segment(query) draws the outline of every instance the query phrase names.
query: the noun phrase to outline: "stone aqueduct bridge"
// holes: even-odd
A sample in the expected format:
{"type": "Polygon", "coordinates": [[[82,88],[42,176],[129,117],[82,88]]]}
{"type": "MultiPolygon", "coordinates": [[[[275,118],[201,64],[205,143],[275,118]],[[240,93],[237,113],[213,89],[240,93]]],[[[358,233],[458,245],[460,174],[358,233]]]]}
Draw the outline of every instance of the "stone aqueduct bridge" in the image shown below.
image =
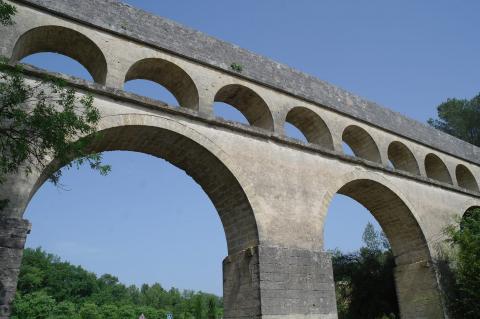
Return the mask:
{"type": "MultiPolygon", "coordinates": [[[[18,9],[15,26],[1,28],[0,52],[14,63],[31,54],[39,52],[58,52],[78,61],[90,71],[95,83],[64,77],[81,94],[92,93],[103,116],[99,127],[105,136],[91,148],[96,151],[125,150],[147,153],[167,160],[188,173],[204,190],[215,205],[224,227],[229,255],[224,261],[225,318],[337,318],[330,256],[323,252],[323,227],[329,204],[336,193],[347,195],[364,205],[380,223],[392,246],[396,262],[395,280],[402,318],[445,318],[437,281],[437,275],[432,263],[444,227],[472,206],[480,205],[480,196],[477,180],[480,175],[480,149],[425,126],[312,77],[242,49],[112,0],[13,0],[18,9]],[[148,79],[161,84],[173,93],[181,106],[176,107],[127,93],[122,90],[124,82],[135,79],[148,79]],[[244,114],[251,126],[241,125],[217,119],[213,115],[212,106],[215,101],[228,103],[244,114]],[[284,125],[288,121],[304,133],[309,143],[301,143],[284,136],[284,125]],[[349,145],[356,156],[345,156],[342,151],[342,141],[349,145]],[[231,69],[232,62],[243,66],[241,74],[231,69]]],[[[0,218],[0,318],[8,318],[29,223],[22,218],[26,206],[46,178],[41,171],[27,176],[13,176],[0,188],[0,194],[9,198],[11,202],[0,218]]],[[[44,71],[26,67],[29,76],[34,82],[44,71]]]]}

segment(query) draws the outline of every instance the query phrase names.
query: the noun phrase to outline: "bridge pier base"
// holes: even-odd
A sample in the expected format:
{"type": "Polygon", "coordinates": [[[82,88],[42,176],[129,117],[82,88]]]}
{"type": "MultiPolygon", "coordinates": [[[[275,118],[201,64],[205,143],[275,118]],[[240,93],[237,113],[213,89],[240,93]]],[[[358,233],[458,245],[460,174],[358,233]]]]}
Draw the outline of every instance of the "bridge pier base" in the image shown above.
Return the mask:
{"type": "Polygon", "coordinates": [[[30,224],[27,220],[11,218],[0,217],[0,319],[7,319],[10,317],[11,309],[11,305],[14,299],[17,285],[17,281],[20,269],[26,237],[30,230],[30,224]]]}
{"type": "Polygon", "coordinates": [[[246,318],[291,319],[295,318],[336,319],[337,313],[333,273],[330,253],[259,245],[229,256],[223,261],[224,283],[224,303],[225,311],[224,318],[246,318]]]}
{"type": "Polygon", "coordinates": [[[395,274],[396,287],[400,310],[401,319],[432,318],[446,318],[443,307],[438,287],[431,283],[436,283],[435,274],[427,261],[422,261],[409,264],[399,265],[396,266],[394,276],[395,274]]]}

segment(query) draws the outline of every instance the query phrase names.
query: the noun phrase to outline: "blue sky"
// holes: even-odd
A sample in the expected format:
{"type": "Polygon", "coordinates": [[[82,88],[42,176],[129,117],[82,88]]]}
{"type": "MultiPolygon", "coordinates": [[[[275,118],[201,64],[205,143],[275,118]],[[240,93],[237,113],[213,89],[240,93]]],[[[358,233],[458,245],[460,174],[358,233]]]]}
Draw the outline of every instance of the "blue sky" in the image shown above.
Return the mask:
{"type": "MultiPolygon", "coordinates": [[[[129,0],[129,4],[168,18],[287,64],[423,122],[436,115],[436,105],[450,97],[469,98],[480,92],[480,44],[478,40],[480,3],[476,0],[452,1],[437,0],[419,1],[297,0],[196,1],[166,0],[159,1],[129,0]]],[[[113,172],[107,177],[101,177],[85,168],[64,172],[63,190],[46,183],[34,197],[25,215],[34,225],[26,245],[32,247],[41,246],[48,251],[97,273],[111,273],[127,284],[135,284],[159,282],[164,286],[201,290],[221,294],[221,262],[227,253],[223,230],[217,214],[209,199],[196,183],[182,171],[159,159],[141,154],[125,152],[105,153],[105,161],[113,165],[113,172]]],[[[336,196],[330,208],[325,233],[326,247],[350,251],[359,247],[364,225],[373,218],[359,205],[346,197],[336,196]]],[[[78,65],[52,54],[40,54],[23,60],[48,69],[88,78],[88,74],[78,65]]],[[[128,90],[174,103],[174,99],[157,86],[140,81],[126,84],[128,90]]],[[[240,120],[238,115],[219,106],[217,115],[240,120]]]]}

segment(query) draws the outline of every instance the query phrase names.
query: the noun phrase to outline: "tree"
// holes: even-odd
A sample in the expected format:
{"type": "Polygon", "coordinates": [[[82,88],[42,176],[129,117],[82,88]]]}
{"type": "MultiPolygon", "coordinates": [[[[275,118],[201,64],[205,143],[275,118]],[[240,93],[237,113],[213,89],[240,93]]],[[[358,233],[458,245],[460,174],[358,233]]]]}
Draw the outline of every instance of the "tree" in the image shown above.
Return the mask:
{"type": "MultiPolygon", "coordinates": [[[[110,166],[103,164],[101,154],[92,153],[86,148],[97,136],[97,125],[100,119],[100,113],[94,105],[94,98],[88,95],[81,97],[77,96],[75,90],[66,86],[65,82],[58,79],[46,77],[38,81],[26,80],[23,70],[20,66],[11,67],[3,57],[0,61],[0,183],[4,182],[7,175],[17,173],[21,170],[28,174],[35,169],[46,170],[52,182],[58,183],[62,171],[56,168],[64,166],[68,168],[86,163],[93,169],[105,176],[110,170],[110,166]],[[47,158],[56,159],[56,166],[48,166],[47,158]]],[[[5,25],[13,24],[13,17],[16,11],[15,7],[0,0],[0,24],[5,25]]],[[[8,199],[0,199],[0,211],[8,204],[8,199]]]]}
{"type": "Polygon", "coordinates": [[[216,301],[214,297],[210,296],[208,299],[207,310],[207,318],[210,319],[216,319],[218,315],[218,313],[216,301]]]}
{"type": "Polygon", "coordinates": [[[443,281],[443,288],[450,314],[454,318],[470,319],[477,318],[480,311],[480,280],[480,208],[474,208],[466,212],[462,220],[456,225],[452,225],[446,228],[446,232],[448,237],[448,242],[453,251],[451,255],[443,261],[447,267],[442,269],[443,281]]]}
{"type": "Polygon", "coordinates": [[[364,243],[366,249],[373,252],[380,251],[382,246],[382,240],[380,236],[376,230],[375,229],[372,223],[368,222],[366,226],[362,235],[362,239],[364,243]]]}
{"type": "Polygon", "coordinates": [[[4,26],[5,26],[13,24],[13,17],[16,12],[16,8],[13,6],[4,2],[3,0],[0,0],[0,24],[4,26]]]}
{"type": "Polygon", "coordinates": [[[97,306],[93,303],[85,303],[80,309],[79,313],[81,319],[101,319],[101,315],[100,314],[97,306]]]}
{"type": "Polygon", "coordinates": [[[351,319],[349,318],[362,319],[397,318],[399,313],[394,281],[393,269],[395,268],[394,258],[387,240],[383,232],[376,231],[372,224],[368,223],[365,228],[363,235],[364,246],[358,251],[348,254],[344,254],[338,251],[334,251],[332,259],[333,263],[334,275],[339,318],[344,319],[351,319]]]}
{"type": "Polygon", "coordinates": [[[50,319],[80,319],[75,304],[69,301],[65,301],[57,304],[54,308],[52,314],[49,318],[50,319]]]}
{"type": "Polygon", "coordinates": [[[135,286],[127,287],[119,281],[117,277],[107,274],[98,277],[82,268],[61,260],[58,256],[47,253],[39,248],[35,249],[27,248],[24,252],[24,257],[21,268],[17,293],[17,297],[14,304],[13,315],[15,319],[42,318],[46,316],[50,319],[83,319],[87,318],[116,319],[137,319],[143,312],[148,319],[165,319],[168,312],[173,312],[176,319],[209,319],[221,317],[222,313],[222,298],[200,292],[188,291],[181,292],[177,289],[173,288],[167,291],[158,283],[151,285],[143,284],[140,289],[135,286]]]}
{"type": "Polygon", "coordinates": [[[428,123],[434,127],[449,134],[475,145],[480,146],[480,94],[470,99],[449,99],[445,102],[439,105],[437,109],[438,113],[438,119],[429,119],[428,123]]]}
{"type": "Polygon", "coordinates": [[[55,300],[51,297],[44,291],[32,292],[34,293],[23,295],[25,296],[18,295],[14,303],[14,315],[11,317],[14,319],[48,319],[52,313],[54,309],[55,305],[55,300]]]}

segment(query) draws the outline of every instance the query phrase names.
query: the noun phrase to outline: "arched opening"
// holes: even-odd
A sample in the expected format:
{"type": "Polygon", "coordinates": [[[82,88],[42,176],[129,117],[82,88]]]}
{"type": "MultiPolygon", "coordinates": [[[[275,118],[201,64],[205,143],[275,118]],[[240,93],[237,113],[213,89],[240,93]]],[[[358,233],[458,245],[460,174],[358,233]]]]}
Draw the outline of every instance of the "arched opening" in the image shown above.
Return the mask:
{"type": "Polygon", "coordinates": [[[425,167],[426,173],[428,178],[436,180],[445,183],[449,184],[453,184],[451,177],[445,164],[437,155],[430,153],[425,158],[425,167]]]}
{"type": "MultiPolygon", "coordinates": [[[[229,162],[223,153],[215,149],[213,145],[204,146],[195,141],[196,133],[188,131],[179,133],[172,129],[146,125],[153,118],[140,116],[136,121],[129,116],[130,124],[111,127],[101,130],[101,137],[90,146],[91,152],[126,151],[140,152],[164,159],[173,165],[185,171],[193,180],[197,182],[210,199],[220,218],[224,229],[229,256],[237,254],[250,247],[255,247],[259,242],[257,227],[252,208],[245,192],[234,174],[227,166],[229,162]],[[143,123],[138,125],[132,124],[132,122],[143,123]]],[[[238,287],[240,279],[232,274],[236,272],[234,267],[226,266],[224,261],[224,267],[230,267],[227,274],[224,278],[224,285],[225,293],[230,297],[229,301],[225,301],[225,314],[237,311],[235,298],[242,298],[251,294],[251,290],[256,288],[249,285],[238,287]]],[[[47,180],[44,174],[38,181],[32,192],[32,194],[47,180]]],[[[122,123],[122,116],[107,123],[122,123]]],[[[53,162],[45,172],[51,171],[58,166],[53,162]]],[[[135,235],[141,236],[141,234],[128,234],[133,242],[135,235]]],[[[176,261],[164,261],[173,263],[176,261]]]]}
{"type": "Polygon", "coordinates": [[[479,189],[478,184],[475,178],[469,169],[465,166],[461,164],[458,164],[456,168],[456,175],[457,181],[459,186],[465,189],[476,192],[479,192],[479,189]]]}
{"type": "Polygon", "coordinates": [[[179,103],[173,94],[164,87],[152,81],[148,80],[132,80],[125,83],[124,88],[125,91],[149,98],[154,100],[161,101],[171,106],[178,107],[179,103]]]}
{"type": "Polygon", "coordinates": [[[94,81],[90,73],[85,67],[75,60],[63,55],[55,53],[36,53],[23,58],[20,62],[32,65],[41,69],[47,70],[53,72],[61,73],[88,81],[94,81]]]}
{"type": "Polygon", "coordinates": [[[379,150],[375,142],[368,132],[362,128],[355,125],[349,125],[344,131],[342,135],[342,140],[349,146],[356,157],[362,158],[377,163],[381,163],[381,158],[379,150]]]}
{"type": "MultiPolygon", "coordinates": [[[[368,210],[382,228],[390,244],[395,262],[394,275],[395,287],[401,318],[441,318],[443,313],[437,287],[436,275],[432,266],[431,259],[426,240],[421,229],[409,208],[399,196],[393,191],[379,182],[367,179],[359,179],[348,182],[337,191],[338,194],[351,198],[368,210]]],[[[350,232],[345,232],[344,236],[350,237],[350,232]]]]}
{"type": "Polygon", "coordinates": [[[223,228],[214,206],[200,186],[182,170],[163,160],[146,154],[123,151],[104,152],[104,161],[112,166],[114,170],[106,177],[101,176],[84,165],[78,169],[64,170],[60,189],[51,183],[45,183],[34,196],[28,206],[24,216],[32,223],[33,229],[27,240],[27,247],[34,249],[38,247],[76,265],[80,265],[98,275],[111,274],[128,286],[133,284],[140,288],[142,284],[160,284],[167,291],[172,288],[193,290],[222,296],[222,261],[228,253],[223,228]]]}
{"type": "Polygon", "coordinates": [[[408,148],[407,146],[400,142],[394,141],[389,145],[388,150],[388,156],[389,160],[392,164],[395,169],[402,170],[408,172],[412,174],[419,175],[420,173],[418,164],[412,152],[408,148]]]}
{"type": "Polygon", "coordinates": [[[343,141],[342,142],[342,150],[344,154],[345,155],[353,157],[355,157],[355,154],[348,144],[343,141]]]}
{"type": "Polygon", "coordinates": [[[476,220],[480,220],[480,206],[471,206],[463,213],[462,218],[460,221],[460,227],[464,227],[465,220],[468,218],[474,219],[476,220]]]}
{"type": "Polygon", "coordinates": [[[238,123],[246,125],[250,125],[248,120],[239,110],[228,104],[221,102],[214,102],[213,109],[213,111],[216,117],[224,120],[238,123]]]}
{"type": "Polygon", "coordinates": [[[107,73],[107,62],[101,50],[94,42],[84,35],[74,30],[58,26],[41,26],[28,31],[19,38],[13,50],[11,61],[15,63],[32,54],[48,52],[61,54],[71,58],[77,61],[87,69],[96,83],[105,84],[107,73]]]}
{"type": "MultiPolygon", "coordinates": [[[[183,170],[199,184],[211,200],[219,215],[225,231],[229,254],[235,253],[245,248],[258,244],[258,237],[255,220],[252,209],[247,198],[235,176],[229,170],[221,160],[208,150],[191,139],[173,131],[156,127],[135,125],[126,125],[100,130],[101,136],[91,147],[91,152],[128,151],[143,153],[164,159],[173,165],[183,170]]],[[[44,183],[47,177],[43,175],[36,185],[35,190],[44,183]]],[[[46,172],[54,171],[57,163],[53,162],[46,172]]]]}
{"type": "Polygon", "coordinates": [[[262,128],[273,132],[273,118],[266,102],[254,91],[242,85],[233,84],[225,86],[218,91],[214,99],[214,102],[221,102],[230,105],[241,113],[248,121],[250,125],[262,128]]]}
{"type": "Polygon", "coordinates": [[[199,95],[195,84],[191,77],[182,68],[171,62],[162,59],[154,58],[148,58],[139,61],[133,64],[128,71],[125,77],[125,83],[135,80],[146,80],[154,82],[170,91],[178,102],[179,106],[191,109],[198,110],[199,102],[199,95]]]}
{"type": "Polygon", "coordinates": [[[330,203],[329,209],[324,228],[324,247],[332,253],[332,261],[336,295],[338,318],[399,318],[398,300],[395,288],[394,272],[395,262],[389,243],[379,224],[368,210],[355,200],[345,195],[336,194],[330,203]]]}
{"type": "Polygon", "coordinates": [[[285,135],[288,137],[296,140],[303,143],[309,143],[306,137],[301,130],[300,130],[295,126],[287,122],[285,122],[284,129],[285,135]]]}
{"type": "Polygon", "coordinates": [[[333,140],[330,131],[325,123],[318,114],[312,111],[307,108],[301,107],[295,107],[288,112],[286,119],[286,123],[289,123],[297,128],[305,137],[308,142],[319,145],[333,151],[333,140]]]}

